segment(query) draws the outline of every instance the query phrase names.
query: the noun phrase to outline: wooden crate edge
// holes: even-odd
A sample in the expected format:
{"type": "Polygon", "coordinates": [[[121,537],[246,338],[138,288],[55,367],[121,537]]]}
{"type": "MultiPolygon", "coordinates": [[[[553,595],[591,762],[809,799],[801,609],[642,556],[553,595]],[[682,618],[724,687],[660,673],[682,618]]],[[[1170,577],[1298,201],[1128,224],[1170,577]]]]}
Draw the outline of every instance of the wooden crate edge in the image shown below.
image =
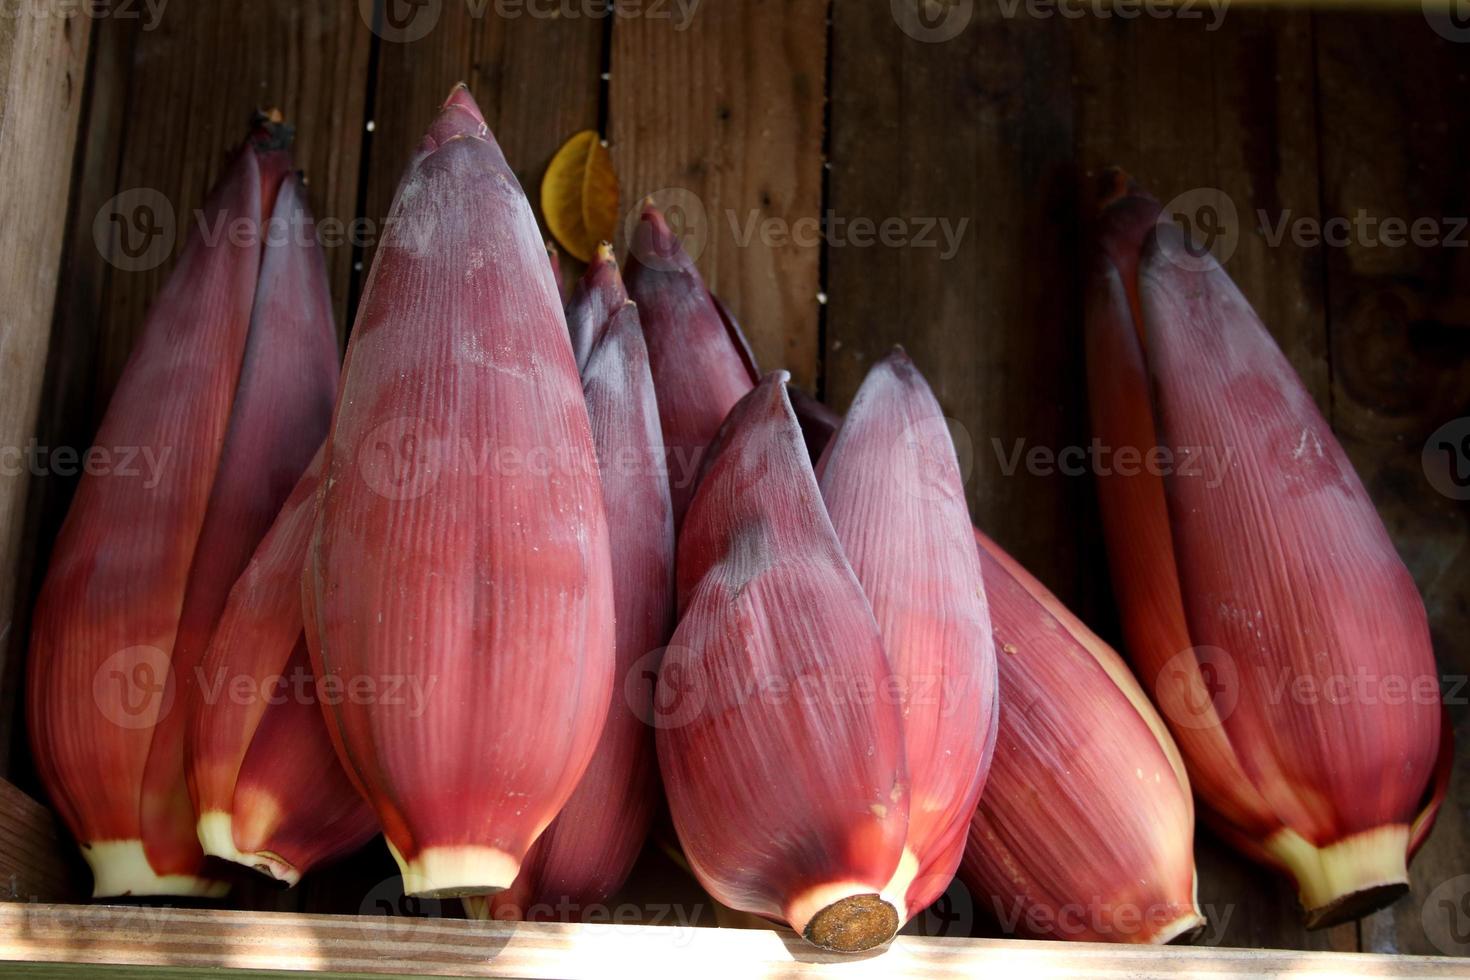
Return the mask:
{"type": "Polygon", "coordinates": [[[623,976],[712,980],[722,977],[800,978],[835,975],[828,967],[839,963],[843,978],[1016,976],[1031,979],[1068,976],[1187,977],[1354,976],[1441,978],[1470,976],[1464,963],[1450,959],[1369,954],[1181,947],[1142,947],[1029,941],[901,937],[880,954],[853,957],[817,952],[789,932],[669,926],[511,923],[156,908],[143,906],[0,904],[0,962],[12,976],[141,976],[156,973],[308,973],[329,977],[429,976],[522,978],[526,980],[623,976]]]}

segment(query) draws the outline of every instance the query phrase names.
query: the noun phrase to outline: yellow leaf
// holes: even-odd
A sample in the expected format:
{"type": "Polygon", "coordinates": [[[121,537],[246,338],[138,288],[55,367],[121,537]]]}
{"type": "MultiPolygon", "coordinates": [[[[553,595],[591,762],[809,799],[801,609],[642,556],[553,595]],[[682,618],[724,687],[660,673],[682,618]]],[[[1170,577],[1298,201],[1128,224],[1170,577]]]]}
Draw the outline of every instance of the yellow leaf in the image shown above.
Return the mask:
{"type": "Polygon", "coordinates": [[[616,227],[619,187],[610,155],[595,131],[585,130],[574,135],[559,149],[550,162],[541,186],[541,206],[548,229],[565,250],[584,263],[590,261],[599,242],[611,240],[616,227]]]}

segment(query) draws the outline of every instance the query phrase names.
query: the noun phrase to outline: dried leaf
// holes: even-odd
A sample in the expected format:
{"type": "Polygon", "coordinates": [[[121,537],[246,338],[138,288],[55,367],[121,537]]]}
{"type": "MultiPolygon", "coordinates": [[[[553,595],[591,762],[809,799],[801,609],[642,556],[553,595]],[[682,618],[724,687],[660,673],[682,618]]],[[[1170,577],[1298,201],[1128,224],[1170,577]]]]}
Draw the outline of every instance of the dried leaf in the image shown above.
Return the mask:
{"type": "Polygon", "coordinates": [[[590,262],[599,242],[612,240],[616,225],[619,193],[618,181],[608,150],[594,130],[584,130],[571,137],[555,154],[548,167],[541,186],[541,206],[547,226],[561,246],[582,262],[590,262]]]}

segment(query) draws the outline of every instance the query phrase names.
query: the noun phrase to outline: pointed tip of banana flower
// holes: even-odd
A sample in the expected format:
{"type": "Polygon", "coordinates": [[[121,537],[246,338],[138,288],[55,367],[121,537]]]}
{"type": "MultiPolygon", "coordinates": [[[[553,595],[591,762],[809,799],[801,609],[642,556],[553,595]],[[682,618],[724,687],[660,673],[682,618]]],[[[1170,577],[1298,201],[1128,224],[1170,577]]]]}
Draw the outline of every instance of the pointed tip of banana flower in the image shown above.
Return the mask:
{"type": "Polygon", "coordinates": [[[574,286],[565,313],[574,354],[579,372],[585,372],[591,353],[600,342],[612,320],[622,307],[630,303],[626,289],[610,245],[603,243],[597,250],[583,275],[574,286]]]}
{"type": "Polygon", "coordinates": [[[1136,283],[1140,251],[1153,228],[1161,223],[1161,204],[1120,170],[1116,170],[1112,179],[1100,198],[1092,232],[1104,257],[1112,263],[1121,277],[1137,318],[1136,283]]]}
{"type": "Polygon", "coordinates": [[[247,124],[249,132],[248,142],[259,152],[290,150],[294,142],[295,128],[286,122],[281,111],[275,107],[267,110],[257,110],[251,117],[247,124]]]}
{"type": "Polygon", "coordinates": [[[452,89],[425,133],[410,169],[431,153],[457,138],[479,139],[495,144],[482,113],[465,84],[461,82],[452,89]]]}
{"type": "Polygon", "coordinates": [[[662,211],[656,206],[650,197],[643,202],[638,225],[635,230],[630,255],[631,260],[641,260],[639,264],[647,265],[653,263],[666,270],[694,271],[694,263],[685,250],[680,238],[672,229],[662,211]]]}
{"type": "Polygon", "coordinates": [[[481,124],[485,123],[484,117],[466,82],[460,80],[452,87],[441,106],[441,110],[456,108],[463,110],[471,115],[481,124]]]}
{"type": "Polygon", "coordinates": [[[1147,196],[1133,176],[1120,166],[1113,165],[1104,168],[1097,178],[1096,208],[1099,213],[1103,213],[1112,205],[1121,199],[1140,194],[1147,196]]]}
{"type": "MultiPolygon", "coordinates": [[[[286,123],[279,110],[257,111],[248,122],[246,137],[236,154],[252,156],[256,162],[260,187],[260,213],[262,218],[269,221],[274,213],[276,200],[283,184],[289,179],[297,179],[291,149],[294,139],[294,128],[286,123]]],[[[262,232],[262,250],[268,234],[262,232]]]]}

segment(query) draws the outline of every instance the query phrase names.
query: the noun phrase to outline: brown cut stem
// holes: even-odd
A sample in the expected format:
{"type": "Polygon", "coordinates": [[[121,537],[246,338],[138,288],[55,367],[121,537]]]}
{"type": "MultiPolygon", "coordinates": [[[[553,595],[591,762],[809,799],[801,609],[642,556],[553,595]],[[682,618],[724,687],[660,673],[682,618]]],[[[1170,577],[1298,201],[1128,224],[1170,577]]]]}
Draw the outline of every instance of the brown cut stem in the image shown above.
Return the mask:
{"type": "Polygon", "coordinates": [[[823,908],[811,918],[803,932],[803,938],[817,947],[842,952],[860,952],[883,945],[892,939],[900,925],[897,910],[875,892],[844,898],[823,908]]]}

